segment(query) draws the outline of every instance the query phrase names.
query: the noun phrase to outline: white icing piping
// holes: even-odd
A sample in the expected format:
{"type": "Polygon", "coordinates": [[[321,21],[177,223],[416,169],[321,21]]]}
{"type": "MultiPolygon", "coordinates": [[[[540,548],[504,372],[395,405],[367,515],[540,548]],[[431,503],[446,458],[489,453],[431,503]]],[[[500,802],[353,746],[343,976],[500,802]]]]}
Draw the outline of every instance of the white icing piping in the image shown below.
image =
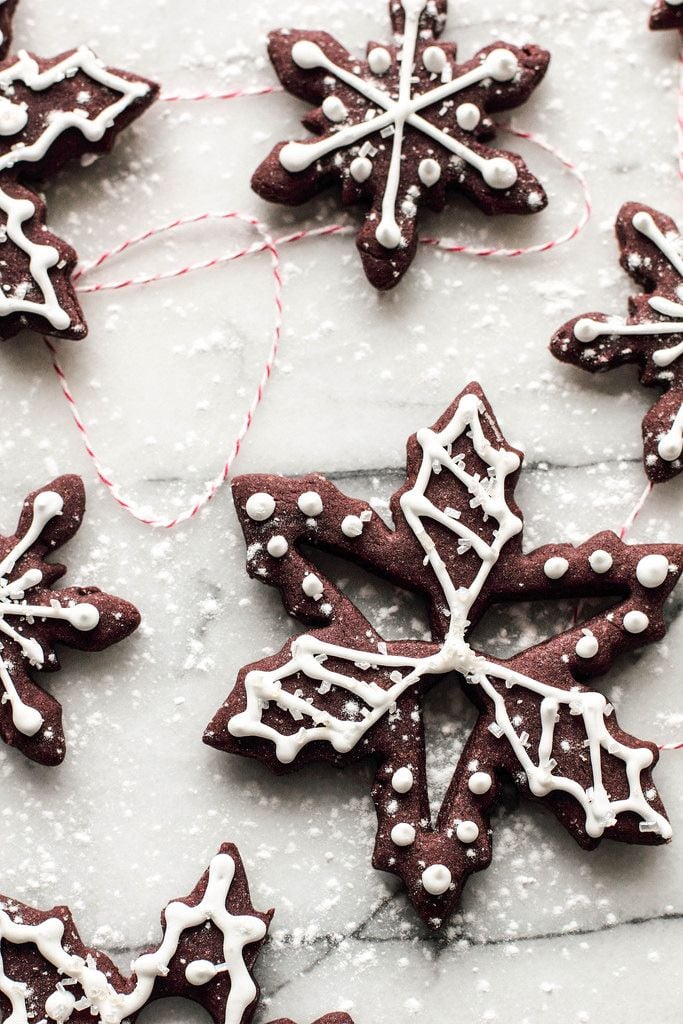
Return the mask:
{"type": "Polygon", "coordinates": [[[246,709],[229,720],[228,729],[233,736],[262,738],[274,743],[278,761],[290,764],[308,743],[325,740],[339,753],[349,752],[375,723],[390,711],[402,694],[424,677],[456,670],[470,682],[481,687],[495,706],[495,736],[506,737],[527,776],[532,793],[540,796],[556,790],[570,793],[585,810],[587,834],[598,838],[620,813],[631,810],[643,819],[643,826],[669,838],[671,825],[652,810],[644,795],[640,779],[641,771],[653,762],[649,748],[632,749],[616,742],[606,729],[607,703],[603,695],[578,688],[568,691],[527,677],[477,655],[465,639],[469,614],[505,544],[522,530],[523,524],[506,503],[505,479],[519,468],[519,458],[512,450],[494,448],[484,435],[481,424],[482,406],[476,395],[463,396],[450,423],[438,434],[425,428],[415,435],[424,455],[414,487],[400,497],[406,521],[425,552],[425,563],[431,566],[442,589],[449,613],[449,627],[441,650],[420,659],[387,654],[382,642],[377,651],[348,649],[306,634],[291,642],[291,660],[272,672],[252,671],[245,678],[246,709]],[[586,791],[575,780],[552,774],[556,765],[551,756],[556,715],[561,706],[583,716],[593,771],[593,785],[586,791]],[[463,483],[471,496],[471,507],[481,507],[484,519],[494,519],[498,524],[490,544],[464,526],[453,509],[440,510],[425,496],[433,474],[446,470],[463,483]],[[503,681],[508,689],[517,685],[541,696],[542,733],[536,765],[525,747],[529,738],[519,734],[511,722],[504,700],[488,677],[503,681]],[[431,536],[423,527],[423,520],[435,521],[460,538],[459,554],[474,548],[482,564],[471,586],[456,588],[431,536]],[[301,691],[290,693],[281,684],[300,673],[321,683],[318,692],[323,697],[334,685],[364,702],[360,720],[339,719],[302,697],[301,691]],[[610,802],[602,781],[600,758],[601,748],[625,762],[630,794],[626,800],[610,802]],[[360,671],[391,669],[389,689],[329,670],[324,664],[330,657],[351,664],[360,671]],[[475,451],[489,467],[489,477],[483,481],[465,470],[463,456],[452,456],[453,442],[468,433],[475,451]],[[312,720],[313,728],[302,727],[294,735],[283,735],[262,720],[271,700],[298,721],[312,720]],[[410,670],[404,677],[399,669],[410,670]]]}
{"type": "Polygon", "coordinates": [[[498,50],[490,52],[479,67],[421,94],[412,96],[413,69],[419,26],[419,19],[429,0],[401,0],[405,13],[405,32],[400,56],[399,96],[394,101],[388,93],[330,60],[319,46],[311,41],[300,40],[292,47],[292,58],[298,66],[306,69],[323,68],[385,112],[360,123],[341,127],[327,138],[317,142],[289,142],[280,152],[280,161],[285,170],[294,173],[303,171],[333,150],[353,145],[371,134],[393,127],[392,153],[382,205],[382,217],[376,231],[377,240],[385,248],[394,249],[400,244],[401,235],[396,216],[405,125],[412,126],[476,169],[490,187],[500,189],[512,188],[517,179],[517,169],[511,161],[500,157],[485,158],[420,116],[418,112],[488,78],[504,81],[511,81],[517,73],[518,63],[512,51],[498,50]],[[501,54],[505,54],[507,60],[501,64],[501,54]]]}
{"type": "MultiPolygon", "coordinates": [[[[241,1024],[245,1012],[256,996],[256,988],[244,961],[244,947],[265,937],[267,926],[263,921],[250,915],[232,916],[226,905],[235,870],[234,860],[228,854],[219,854],[211,860],[206,891],[200,903],[192,908],[179,901],[169,904],[165,912],[166,925],[162,942],[156,951],[139,957],[131,966],[137,982],[129,994],[117,992],[90,956],[86,959],[68,953],[63,947],[64,925],[60,918],[51,918],[38,925],[15,924],[8,913],[0,909],[0,939],[13,944],[34,943],[44,959],[64,977],[63,985],[78,984],[85,995],[77,1003],[65,989],[63,994],[70,1004],[65,1013],[60,1014],[60,1024],[68,1020],[74,1010],[90,1009],[94,1024],[118,1024],[140,1010],[150,1000],[157,977],[166,975],[184,931],[211,922],[222,932],[224,964],[215,965],[215,971],[227,970],[230,978],[230,990],[226,1002],[225,1024],[241,1024]]],[[[28,1008],[29,986],[15,981],[7,976],[0,955],[0,990],[10,1002],[13,1011],[4,1024],[29,1024],[28,1008]]]]}
{"type": "MultiPolygon", "coordinates": [[[[0,632],[19,646],[22,655],[33,665],[39,667],[45,663],[45,654],[37,640],[25,636],[6,621],[5,616],[19,617],[30,624],[35,620],[55,619],[66,621],[79,630],[88,631],[94,629],[99,621],[99,612],[94,605],[84,602],[64,607],[54,598],[49,605],[31,605],[24,601],[24,594],[41,583],[43,578],[40,570],[30,569],[15,581],[7,579],[19,560],[39,538],[46,525],[54,518],[62,514],[63,498],[57,492],[45,491],[38,494],[34,500],[30,525],[23,537],[19,539],[0,563],[0,632]]],[[[43,725],[42,714],[21,699],[11,675],[12,661],[0,656],[0,681],[4,690],[1,701],[10,703],[13,723],[19,732],[30,737],[36,734],[43,725]]],[[[0,653],[4,647],[0,641],[0,653]]]]}
{"type": "MultiPolygon", "coordinates": [[[[574,333],[577,339],[587,345],[601,336],[617,335],[622,336],[646,336],[652,334],[672,334],[683,333],[683,305],[660,296],[653,296],[649,301],[650,307],[656,312],[672,318],[679,317],[678,321],[669,323],[662,321],[649,321],[633,324],[624,323],[617,320],[598,321],[590,318],[582,318],[575,324],[574,333]]],[[[633,216],[632,225],[655,245],[683,279],[683,258],[672,241],[659,229],[651,215],[641,210],[633,216]]],[[[683,342],[675,346],[658,350],[651,355],[655,365],[662,368],[670,366],[683,354],[683,342]]]]}
{"type": "MultiPolygon", "coordinates": [[[[93,119],[89,119],[86,110],[52,111],[41,135],[31,144],[20,143],[0,157],[0,173],[22,162],[34,162],[43,158],[56,139],[69,129],[76,129],[90,142],[99,141],[114,124],[117,117],[137,99],[149,92],[149,86],[142,82],[132,82],[110,72],[89,48],[81,47],[57,64],[43,71],[28,53],[21,50],[15,63],[0,72],[0,90],[11,94],[14,81],[20,81],[33,91],[41,91],[81,71],[94,81],[120,94],[120,98],[105,108],[93,119]]],[[[64,330],[70,326],[70,317],[60,305],[48,271],[58,263],[59,254],[54,247],[33,242],[24,233],[22,225],[35,215],[35,205],[27,200],[14,198],[0,188],[0,208],[7,216],[7,237],[29,257],[31,277],[43,296],[43,303],[29,300],[19,294],[7,295],[0,288],[0,315],[31,313],[44,316],[56,330],[64,330]]]]}
{"type": "Polygon", "coordinates": [[[667,462],[673,462],[680,458],[683,451],[683,405],[681,405],[674,419],[670,429],[660,440],[658,444],[658,453],[663,460],[667,462]]]}

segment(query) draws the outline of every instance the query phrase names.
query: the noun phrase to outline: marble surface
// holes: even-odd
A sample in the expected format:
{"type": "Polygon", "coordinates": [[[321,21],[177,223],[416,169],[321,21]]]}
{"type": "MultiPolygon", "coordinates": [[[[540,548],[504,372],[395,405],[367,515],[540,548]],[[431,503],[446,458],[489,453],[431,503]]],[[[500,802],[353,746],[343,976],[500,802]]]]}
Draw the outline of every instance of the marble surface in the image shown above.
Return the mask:
{"type": "MultiPolygon", "coordinates": [[[[1,890],[40,907],[69,902],[86,941],[97,942],[126,967],[136,950],[158,936],[158,913],[168,900],[188,891],[222,840],[240,843],[257,907],[278,909],[257,969],[264,996],[257,1022],[288,1014],[303,1024],[332,1009],[352,1011],[357,1024],[434,1021],[440,1024],[680,1021],[683,927],[683,753],[664,754],[656,775],[677,835],[670,847],[647,850],[606,843],[594,854],[584,854],[540,807],[507,807],[496,816],[494,866],[469,882],[461,909],[441,936],[426,935],[392,879],[369,867],[375,825],[367,765],[341,774],[315,768],[285,779],[201,745],[202,731],[243,664],[279,647],[292,630],[277,594],[246,578],[243,545],[227,489],[197,521],[173,532],[153,532],[120,511],[94,477],[39,338],[23,336],[3,346],[1,382],[2,529],[13,526],[23,494],[60,472],[81,472],[87,482],[90,512],[67,552],[70,582],[89,581],[137,602],[145,624],[132,640],[96,657],[67,652],[49,687],[63,702],[69,754],[62,768],[45,770],[0,747],[1,890]]],[[[285,250],[285,332],[277,370],[239,462],[239,471],[324,472],[350,492],[382,503],[400,482],[405,438],[432,421],[467,381],[476,377],[486,388],[509,439],[527,452],[527,468],[517,495],[526,515],[526,542],[580,541],[601,528],[619,528],[643,488],[639,424],[650,398],[627,369],[597,380],[554,362],[545,348],[553,330],[574,312],[593,307],[622,313],[629,286],[617,263],[611,224],[622,200],[639,198],[680,217],[683,211],[675,157],[676,37],[646,32],[647,4],[598,0],[462,0],[452,3],[447,37],[459,39],[462,56],[499,37],[540,43],[553,50],[552,72],[515,122],[542,133],[578,160],[590,180],[596,207],[590,226],[576,242],[544,257],[495,263],[422,251],[400,290],[382,298],[367,288],[350,238],[309,242],[285,250]]],[[[269,340],[272,289],[266,258],[260,257],[164,286],[84,297],[91,335],[85,344],[60,344],[60,356],[102,459],[128,494],[158,512],[182,509],[219,466],[247,407],[269,340]]],[[[295,223],[326,223],[340,214],[326,199],[293,216],[259,202],[248,190],[249,173],[276,140],[295,134],[302,105],[281,95],[229,103],[159,104],[129,133],[113,155],[88,168],[69,170],[47,188],[51,224],[88,258],[139,230],[205,209],[254,211],[277,231],[295,223]]],[[[158,77],[168,93],[273,81],[264,57],[264,32],[281,24],[327,28],[353,48],[388,34],[384,0],[262,0],[251,9],[221,0],[21,0],[15,43],[47,55],[88,42],[110,63],[158,77]]],[[[603,684],[626,729],[661,742],[683,738],[681,593],[670,604],[671,630],[663,643],[620,662],[603,684]]],[[[519,144],[552,195],[549,212],[525,222],[488,221],[456,201],[443,219],[425,220],[425,232],[501,245],[532,243],[553,236],[577,219],[580,200],[576,184],[545,154],[519,144]]],[[[229,251],[253,237],[235,225],[218,225],[168,237],[101,273],[103,279],[229,251]]],[[[442,686],[428,704],[432,795],[437,805],[473,717],[463,700],[442,686]]],[[[495,654],[520,648],[569,621],[571,608],[523,609],[490,616],[479,633],[495,654]]],[[[393,637],[414,629],[421,609],[376,580],[338,564],[331,568],[393,637]]],[[[633,540],[682,540],[681,479],[655,492],[632,533],[633,540]]],[[[205,1019],[202,1011],[171,1003],[146,1010],[144,1024],[205,1019]]]]}

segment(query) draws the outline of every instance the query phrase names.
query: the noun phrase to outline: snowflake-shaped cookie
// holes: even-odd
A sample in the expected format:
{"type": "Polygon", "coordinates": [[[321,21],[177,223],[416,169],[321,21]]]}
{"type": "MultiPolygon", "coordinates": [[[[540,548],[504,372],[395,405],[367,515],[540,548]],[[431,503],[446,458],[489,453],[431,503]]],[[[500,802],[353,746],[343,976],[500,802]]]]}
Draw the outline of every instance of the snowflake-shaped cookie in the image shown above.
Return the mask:
{"type": "Polygon", "coordinates": [[[65,750],[60,704],[33,679],[30,670],[50,672],[60,668],[54,645],[61,644],[84,651],[100,651],[123,639],[136,629],[140,621],[138,610],[127,602],[102,592],[98,588],[76,586],[55,590],[54,586],[67,570],[64,565],[46,561],[46,557],[69,540],[80,527],[85,509],[85,495],[82,480],[76,476],[63,476],[25,498],[16,533],[0,537],[0,735],[5,742],[20,749],[27,757],[42,764],[55,765],[63,761],[65,750]]]}
{"type": "Polygon", "coordinates": [[[683,0],[656,0],[651,12],[650,19],[650,28],[655,29],[676,29],[683,30],[683,0]]]}
{"type": "Polygon", "coordinates": [[[525,554],[522,549],[523,520],[512,495],[523,457],[507,445],[480,388],[471,384],[431,429],[421,429],[408,442],[407,481],[391,500],[392,530],[364,502],[348,498],[323,477],[245,476],[234,481],[234,498],[247,543],[249,575],[280,589],[287,610],[310,629],[286,643],[281,651],[241,670],[235,688],[206,731],[205,742],[220,749],[258,758],[278,772],[318,759],[342,766],[372,754],[378,764],[372,793],[379,819],[373,865],[401,876],[416,908],[431,927],[439,927],[454,907],[469,874],[487,867],[491,858],[491,814],[504,776],[526,795],[541,800],[586,850],[605,837],[650,845],[668,840],[672,832],[650,774],[658,749],[620,730],[611,704],[586,681],[609,670],[616,656],[661,638],[665,631],[661,608],[683,569],[683,548],[675,545],[630,546],[605,531],[579,547],[556,543],[525,554]],[[502,601],[591,596],[615,597],[614,607],[503,662],[472,648],[467,637],[489,606],[502,601]],[[303,551],[302,544],[344,556],[427,600],[432,642],[385,639],[303,551]],[[447,675],[457,676],[480,712],[435,821],[430,816],[422,712],[423,696],[435,681],[447,675]]]}
{"type": "Polygon", "coordinates": [[[0,6],[0,29],[4,34],[0,67],[0,317],[0,339],[9,338],[25,327],[61,337],[82,338],[88,331],[70,279],[77,259],[74,249],[45,229],[45,203],[35,192],[33,183],[54,175],[68,161],[109,151],[120,131],[141,114],[155,99],[159,89],[154,83],[122,71],[108,68],[85,46],[51,59],[42,59],[22,50],[16,56],[4,57],[14,1],[0,6]]]}
{"type": "MultiPolygon", "coordinates": [[[[125,977],[105,953],[84,946],[68,909],[62,906],[45,913],[0,895],[0,1019],[10,1024],[28,1024],[32,1021],[78,1024],[120,1024],[134,1021],[142,1009],[158,999],[173,997],[189,998],[203,1006],[216,1024],[249,1024],[259,1003],[259,988],[253,977],[254,965],[267,934],[273,911],[259,912],[252,905],[245,871],[237,847],[225,843],[191,893],[167,905],[161,919],[163,938],[159,946],[145,951],[132,962],[130,977],[125,977]]],[[[316,1024],[354,1024],[345,1014],[329,1014],[316,1024]]]]}
{"type": "Polygon", "coordinates": [[[643,419],[644,462],[647,475],[654,484],[676,477],[683,467],[683,240],[674,221],[664,214],[641,204],[626,203],[620,211],[616,224],[622,266],[645,291],[645,295],[632,296],[629,301],[629,314],[626,321],[600,313],[590,313],[573,319],[558,331],[551,343],[551,351],[559,359],[596,374],[627,363],[638,364],[642,384],[663,389],[664,395],[643,419]]]}
{"type": "Polygon", "coordinates": [[[546,206],[545,192],[518,155],[490,148],[496,130],[490,114],[520,106],[541,81],[548,65],[549,53],[533,45],[518,48],[501,42],[486,47],[464,65],[456,62],[456,44],[436,42],[445,27],[447,0],[390,0],[389,9],[395,40],[392,45],[368,44],[366,61],[356,59],[327,33],[286,30],[271,33],[268,52],[279,78],[289,92],[317,106],[302,122],[315,138],[278,144],[251,179],[254,190],[266,200],[291,205],[301,204],[332,183],[340,182],[342,203],[370,206],[356,241],[368,280],[379,289],[392,288],[407,270],[416,253],[418,212],[423,205],[438,212],[445,207],[448,188],[457,187],[486,213],[534,213],[546,206]]]}

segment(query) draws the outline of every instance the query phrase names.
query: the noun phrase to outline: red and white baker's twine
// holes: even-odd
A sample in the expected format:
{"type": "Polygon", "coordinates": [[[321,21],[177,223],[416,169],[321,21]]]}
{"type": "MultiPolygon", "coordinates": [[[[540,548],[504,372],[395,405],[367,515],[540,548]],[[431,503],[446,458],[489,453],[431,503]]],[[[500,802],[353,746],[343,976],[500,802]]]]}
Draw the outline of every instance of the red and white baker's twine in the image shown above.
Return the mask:
{"type": "MultiPolygon", "coordinates": [[[[87,294],[118,290],[174,279],[264,252],[270,253],[274,285],[275,315],[271,345],[254,394],[246,415],[220,470],[188,508],[173,516],[150,513],[126,495],[99,457],[90,439],[88,427],[80,412],[72,389],[58,358],[56,342],[48,338],[44,339],[63,393],[88,455],[95,467],[97,475],[119,506],[145,525],[168,529],[194,518],[213,498],[228,478],[248,432],[273,370],[281,339],[283,309],[279,251],[282,246],[307,239],[355,233],[350,225],[338,224],[300,230],[273,240],[267,227],[255,217],[235,211],[223,212],[207,212],[178,219],[135,236],[104,252],[94,260],[81,263],[74,274],[77,291],[87,294]],[[185,226],[216,221],[236,220],[251,227],[259,236],[259,240],[249,246],[170,270],[132,276],[116,281],[87,284],[84,279],[90,273],[116,257],[149,240],[185,226]]],[[[585,226],[591,214],[591,198],[586,180],[577,166],[546,141],[530,133],[511,128],[503,129],[537,146],[556,158],[580,184],[583,196],[582,213],[575,225],[565,233],[546,242],[514,249],[457,245],[445,239],[423,238],[421,243],[447,252],[482,257],[513,257],[547,252],[575,238],[585,226]]],[[[279,85],[233,89],[220,93],[172,94],[161,96],[168,103],[230,100],[267,95],[283,91],[279,85]]]]}

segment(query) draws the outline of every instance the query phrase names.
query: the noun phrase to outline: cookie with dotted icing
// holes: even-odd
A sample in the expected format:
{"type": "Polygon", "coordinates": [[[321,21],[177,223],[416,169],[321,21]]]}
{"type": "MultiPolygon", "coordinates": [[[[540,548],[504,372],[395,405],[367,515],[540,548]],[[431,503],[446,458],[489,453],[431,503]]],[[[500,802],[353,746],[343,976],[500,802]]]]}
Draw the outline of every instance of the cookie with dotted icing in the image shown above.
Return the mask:
{"type": "Polygon", "coordinates": [[[651,12],[650,19],[650,28],[655,30],[664,29],[676,29],[683,30],[683,0],[656,0],[651,12]]]}
{"type": "MultiPolygon", "coordinates": [[[[130,975],[125,976],[104,952],[84,945],[68,908],[60,905],[45,913],[0,895],[0,940],[3,948],[0,963],[0,1019],[20,1024],[43,1020],[47,1024],[131,1024],[148,1004],[164,998],[179,997],[201,1004],[216,1024],[249,1024],[258,1006],[260,991],[252,971],[266,937],[274,911],[261,912],[253,909],[246,874],[237,847],[224,843],[191,893],[168,904],[161,916],[162,942],[142,952],[132,963],[130,975]]],[[[346,1014],[334,1013],[321,1018],[316,1024],[354,1024],[346,1014]]],[[[293,1024],[282,1019],[272,1024],[293,1024]]]]}
{"type": "Polygon", "coordinates": [[[377,767],[372,791],[378,822],[373,864],[402,878],[411,902],[430,927],[439,928],[457,903],[468,875],[489,866],[492,849],[491,814],[505,779],[549,809],[584,849],[592,849],[604,838],[653,845],[670,839],[671,829],[650,772],[659,755],[655,746],[621,731],[610,703],[588,683],[611,668],[616,657],[664,636],[662,606],[683,570],[682,545],[626,545],[612,532],[601,533],[577,547],[559,542],[526,553],[522,546],[523,518],[513,496],[523,456],[507,444],[480,387],[470,384],[432,428],[423,428],[408,440],[406,482],[391,500],[392,530],[366,502],[348,497],[324,477],[244,476],[233,481],[234,500],[247,545],[249,575],[280,590],[287,611],[306,627],[277,653],[242,669],[232,692],[207,729],[204,741],[216,748],[257,759],[279,774],[318,760],[341,767],[370,756],[377,767]],[[612,607],[503,662],[471,647],[468,637],[487,609],[494,603],[587,596],[613,598],[612,607]],[[341,589],[326,577],[309,552],[328,551],[423,597],[431,626],[431,642],[384,638],[341,589]],[[431,821],[422,707],[425,692],[446,674],[458,679],[479,712],[435,821],[431,821]],[[301,495],[317,494],[316,515],[300,509],[301,495]]]}
{"type": "Polygon", "coordinates": [[[124,71],[107,68],[88,47],[81,47],[47,60],[21,50],[14,56],[6,56],[9,26],[14,3],[0,5],[0,27],[3,32],[3,58],[0,64],[0,242],[0,339],[9,338],[25,327],[59,337],[78,339],[84,337],[88,330],[71,281],[77,257],[72,247],[45,229],[45,202],[35,193],[36,185],[57,173],[67,162],[110,151],[119,132],[145,111],[158,95],[157,84],[124,71]]]}
{"type": "Polygon", "coordinates": [[[269,56],[286,91],[316,106],[302,120],[312,136],[304,141],[279,143],[255,172],[251,186],[265,200],[288,205],[301,205],[329,186],[339,185],[343,205],[359,205],[369,208],[356,241],[366,275],[375,288],[386,290],[397,284],[417,253],[419,209],[443,210],[450,191],[459,190],[486,213],[535,213],[546,207],[546,194],[519,155],[490,147],[497,129],[490,115],[519,106],[530,96],[545,75],[550,55],[533,44],[520,48],[499,41],[486,47],[465,63],[457,63],[455,44],[438,42],[446,23],[447,0],[390,0],[389,11],[395,40],[389,44],[369,43],[365,60],[357,59],[326,32],[284,30],[270,34],[269,56]]]}
{"type": "Polygon", "coordinates": [[[81,525],[85,510],[85,495],[82,479],[69,474],[58,478],[25,499],[15,534],[0,537],[0,737],[32,760],[45,765],[58,765],[66,755],[60,703],[36,681],[36,674],[57,671],[60,667],[56,649],[62,645],[84,651],[101,651],[130,635],[139,626],[140,614],[132,604],[90,586],[72,586],[56,590],[56,584],[66,572],[66,566],[46,559],[73,536],[81,525]]]}
{"type": "Polygon", "coordinates": [[[621,265],[645,293],[629,298],[628,313],[626,319],[602,313],[587,313],[568,321],[553,337],[550,348],[555,358],[593,373],[601,373],[625,364],[636,364],[642,384],[665,392],[645,416],[642,425],[645,472],[654,484],[672,479],[683,470],[683,239],[675,222],[667,215],[645,205],[629,202],[622,207],[616,220],[616,232],[621,255],[621,265]]]}

